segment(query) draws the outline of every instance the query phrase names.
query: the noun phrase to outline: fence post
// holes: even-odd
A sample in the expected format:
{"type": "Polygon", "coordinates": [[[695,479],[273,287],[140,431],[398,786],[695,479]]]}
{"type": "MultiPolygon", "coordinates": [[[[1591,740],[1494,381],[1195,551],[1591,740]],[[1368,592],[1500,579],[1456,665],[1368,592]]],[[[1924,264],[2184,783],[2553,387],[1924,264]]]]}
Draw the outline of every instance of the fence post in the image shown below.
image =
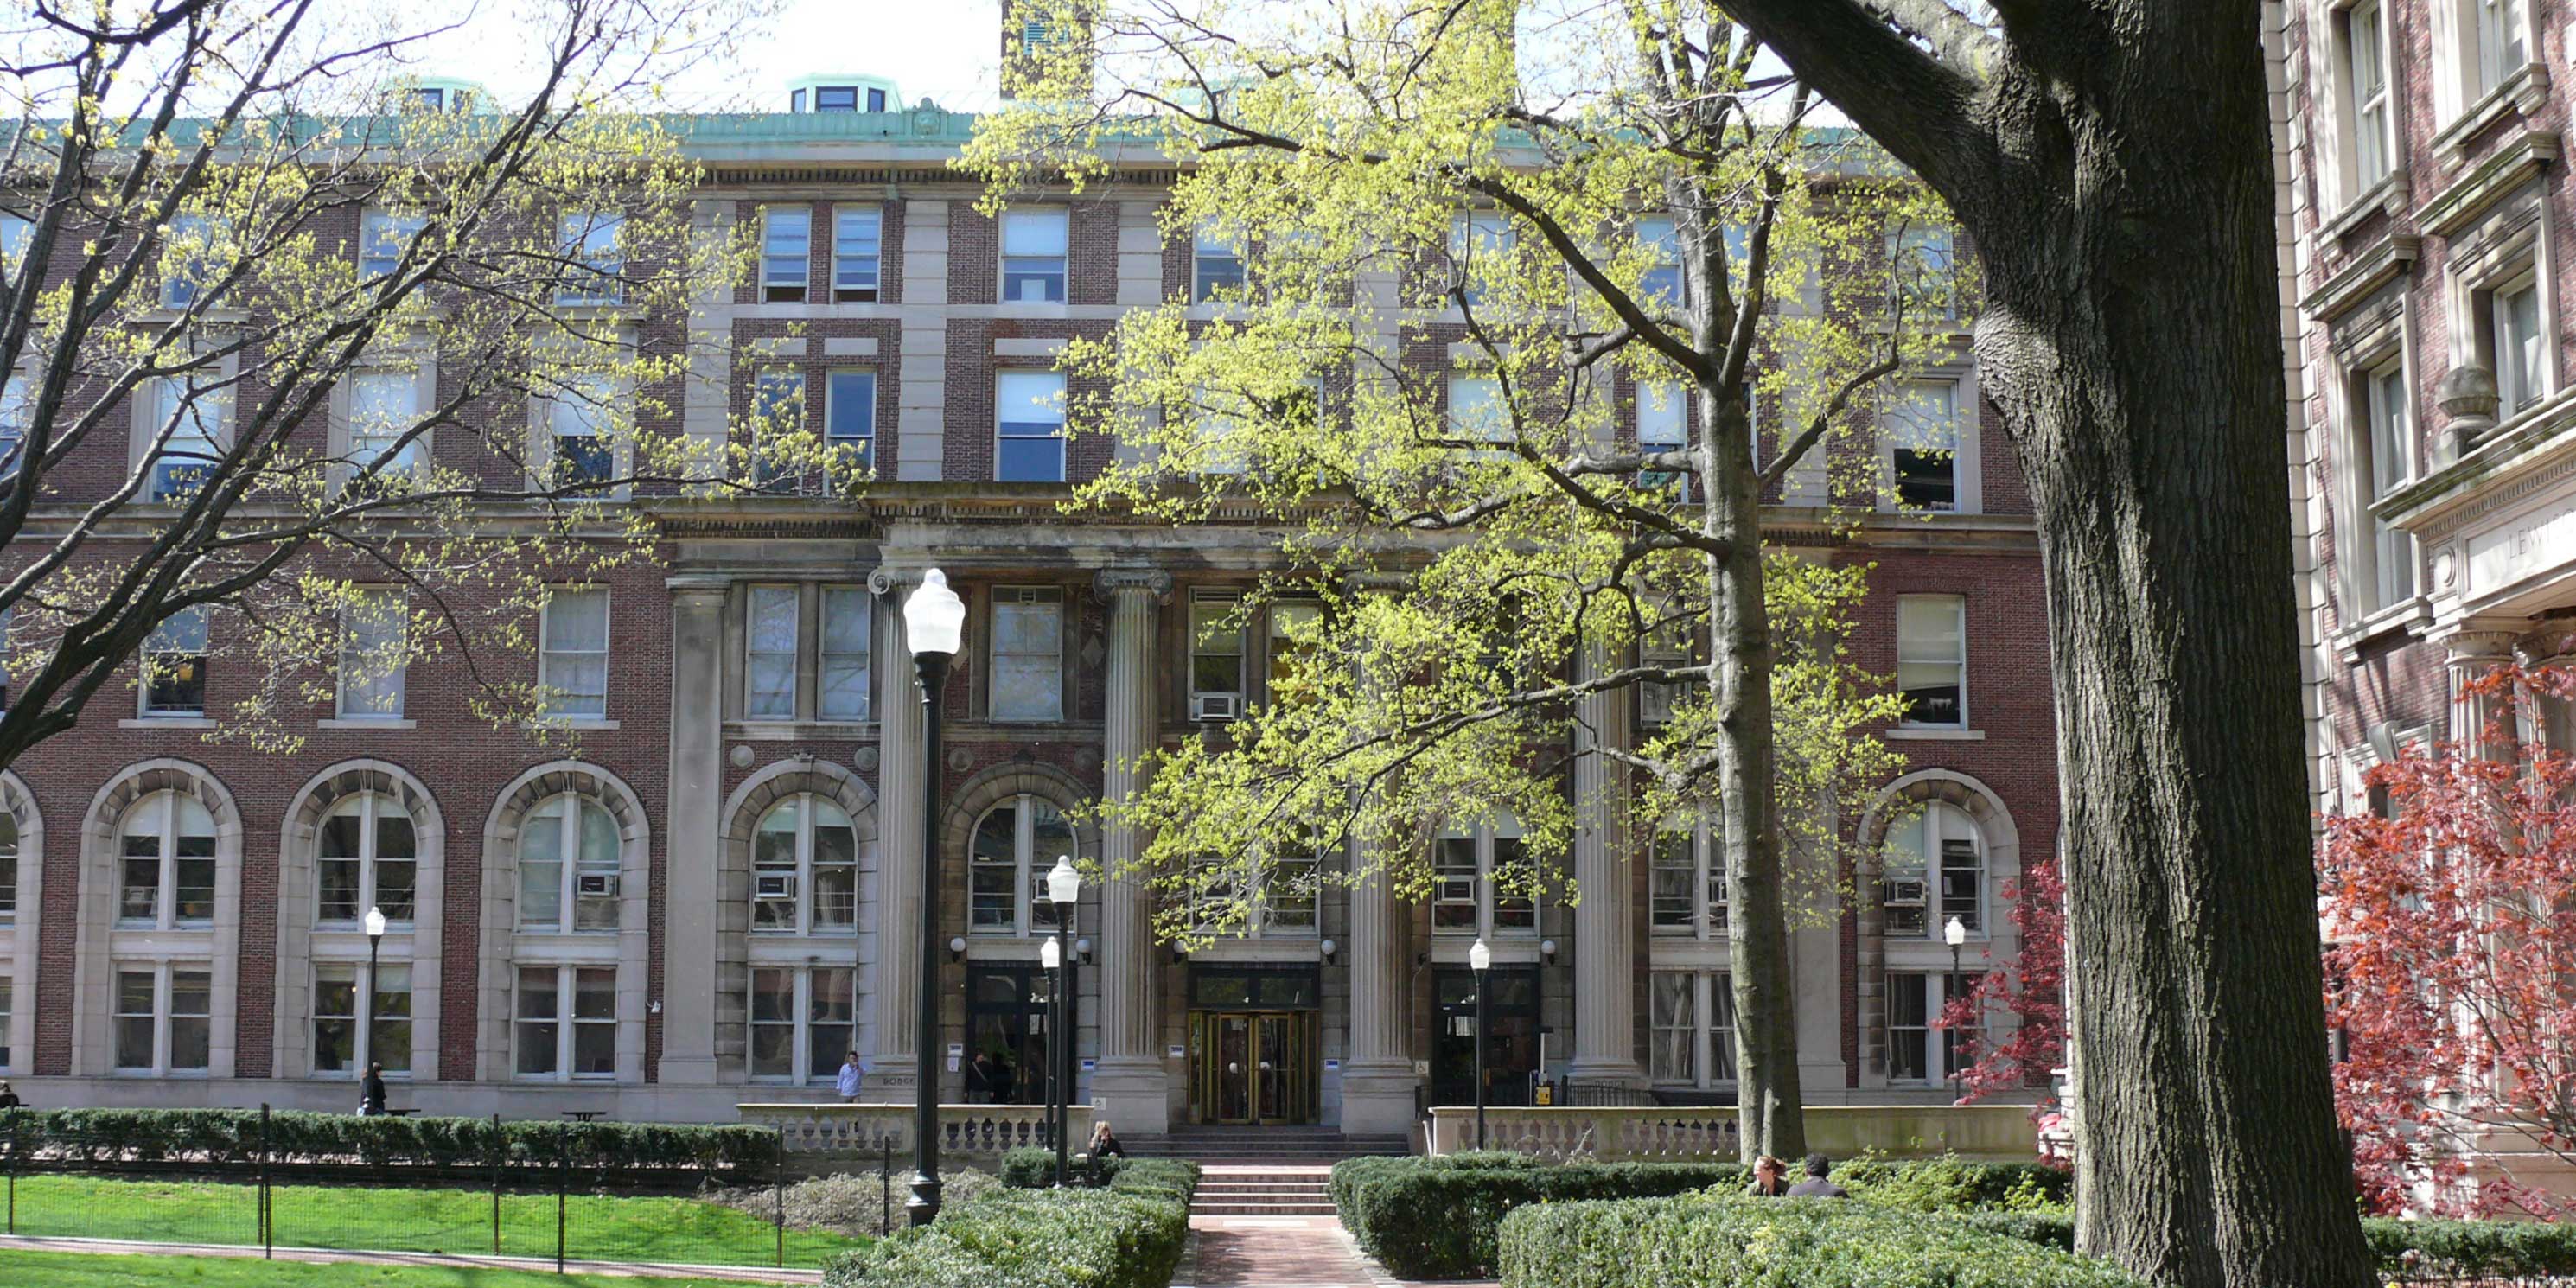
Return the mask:
{"type": "Polygon", "coordinates": [[[891,1233],[890,1180],[892,1168],[893,1140],[889,1135],[881,1141],[882,1154],[880,1172],[881,1194],[881,1236],[891,1233]]]}
{"type": "Polygon", "coordinates": [[[493,1255],[498,1256],[502,1254],[502,1196],[503,1178],[509,1143],[503,1130],[500,1116],[497,1112],[492,1115],[493,1144],[491,1154],[491,1198],[493,1255]]]}
{"type": "Polygon", "coordinates": [[[15,1236],[15,1182],[18,1169],[19,1153],[18,1134],[16,1130],[18,1111],[9,1111],[11,1131],[8,1146],[7,1195],[7,1234],[15,1236]]]}
{"type": "Polygon", "coordinates": [[[258,1219],[262,1237],[264,1259],[273,1259],[274,1240],[273,1203],[270,1179],[271,1111],[269,1103],[262,1102],[260,1113],[258,1219]]]}
{"type": "Polygon", "coordinates": [[[566,1125],[558,1130],[558,1230],[557,1269],[559,1274],[564,1273],[566,1256],[566,1215],[568,1203],[570,1126],[566,1125]]]}
{"type": "Polygon", "coordinates": [[[776,1212],[777,1242],[776,1265],[784,1268],[784,1184],[785,1162],[784,1128],[783,1123],[776,1126],[776,1152],[774,1160],[774,1193],[776,1212]]]}

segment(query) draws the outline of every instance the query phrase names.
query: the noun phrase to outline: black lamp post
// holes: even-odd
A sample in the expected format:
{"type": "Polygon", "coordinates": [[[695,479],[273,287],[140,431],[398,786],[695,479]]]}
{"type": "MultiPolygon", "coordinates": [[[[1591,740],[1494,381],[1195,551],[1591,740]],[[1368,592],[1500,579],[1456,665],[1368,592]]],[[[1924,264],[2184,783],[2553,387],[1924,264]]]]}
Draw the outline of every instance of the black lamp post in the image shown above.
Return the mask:
{"type": "Polygon", "coordinates": [[[934,1220],[942,1203],[938,1172],[938,985],[940,940],[937,935],[940,888],[936,827],[941,794],[941,697],[948,668],[960,644],[965,607],[938,568],[927,570],[922,585],[906,597],[903,609],[908,644],[915,661],[923,706],[924,798],[918,944],[918,1009],[915,1127],[915,1173],[905,1211],[911,1226],[926,1226],[934,1220]]]}
{"type": "MultiPolygon", "coordinates": [[[[1943,991],[1944,1009],[1948,1009],[1951,991],[1957,987],[1960,979],[1960,954],[1969,932],[1959,917],[1951,916],[1944,926],[1944,938],[1949,948],[1952,960],[1952,970],[1943,991]]],[[[1958,1045],[1955,1033],[1945,1030],[1943,1048],[1946,1071],[1954,1087],[1954,1098],[1958,1095],[1962,1072],[1958,1067],[1958,1045]]]]}
{"type": "Polygon", "coordinates": [[[1057,1090],[1053,1108],[1056,1159],[1054,1184],[1061,1189],[1066,1183],[1068,1170],[1070,1102],[1074,1074],[1071,993],[1073,963],[1068,936],[1077,909],[1081,880],[1068,855],[1061,855],[1047,877],[1048,894],[1056,915],[1055,937],[1044,946],[1052,977],[1053,1081],[1057,1090]]]}
{"type": "Polygon", "coordinates": [[[1481,1151],[1487,1145],[1487,1046],[1490,1015],[1488,981],[1492,953],[1481,936],[1468,951],[1476,990],[1474,1065],[1476,1125],[1476,1148],[1481,1151]]]}

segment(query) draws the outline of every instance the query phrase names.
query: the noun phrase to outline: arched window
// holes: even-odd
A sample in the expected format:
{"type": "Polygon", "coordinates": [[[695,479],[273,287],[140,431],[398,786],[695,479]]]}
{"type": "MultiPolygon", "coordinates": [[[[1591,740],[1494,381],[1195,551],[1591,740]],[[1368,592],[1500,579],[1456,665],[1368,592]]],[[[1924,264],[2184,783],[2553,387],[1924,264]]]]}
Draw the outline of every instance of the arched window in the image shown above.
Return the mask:
{"type": "Polygon", "coordinates": [[[518,836],[519,922],[521,929],[545,931],[614,931],[619,928],[620,836],[616,822],[598,802],[568,793],[552,797],[529,812],[518,836]]]}
{"type": "Polygon", "coordinates": [[[1890,829],[1885,846],[1883,895],[1885,908],[1884,933],[1887,938],[1927,937],[1940,940],[1949,919],[1956,917],[1973,937],[1986,934],[1985,901],[1986,846],[1979,827],[1964,809],[1945,801],[1931,801],[1890,829]]]}
{"type": "Polygon", "coordinates": [[[1053,930],[1055,911],[1038,887],[1057,856],[1077,852],[1075,831],[1058,806],[1038,796],[1022,794],[993,807],[977,824],[970,843],[970,930],[982,935],[1029,935],[1053,930]]]}
{"type": "Polygon", "coordinates": [[[15,926],[17,919],[19,848],[19,831],[16,816],[0,810],[0,926],[15,926]]]}
{"type": "Polygon", "coordinates": [[[418,842],[411,814],[399,801],[374,791],[351,794],[334,805],[317,830],[316,872],[319,901],[315,924],[338,929],[359,925],[369,907],[381,909],[390,924],[409,925],[416,917],[418,842]]]}
{"type": "MultiPolygon", "coordinates": [[[[786,934],[820,933],[841,934],[856,933],[857,833],[849,816],[835,802],[807,792],[779,802],[762,819],[754,835],[752,927],[755,932],[786,934]]],[[[841,1052],[834,1050],[835,1069],[841,1052]]]]}
{"type": "Polygon", "coordinates": [[[131,928],[188,929],[212,927],[216,886],[215,823],[207,808],[194,798],[171,790],[150,795],[127,811],[120,825],[121,857],[118,925],[131,928]]]}

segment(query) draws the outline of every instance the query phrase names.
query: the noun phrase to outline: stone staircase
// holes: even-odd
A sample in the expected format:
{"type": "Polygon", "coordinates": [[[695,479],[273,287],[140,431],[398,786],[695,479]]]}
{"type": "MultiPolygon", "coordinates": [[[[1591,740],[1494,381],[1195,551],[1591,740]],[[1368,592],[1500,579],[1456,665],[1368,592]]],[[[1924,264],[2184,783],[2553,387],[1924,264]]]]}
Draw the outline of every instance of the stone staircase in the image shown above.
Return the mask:
{"type": "Polygon", "coordinates": [[[1205,1165],[1191,1207],[1191,1216],[1333,1216],[1337,1214],[1329,1193],[1329,1163],[1286,1164],[1232,1163],[1205,1165]]]}
{"type": "Polygon", "coordinates": [[[1202,1164],[1202,1178],[1192,1205],[1192,1216],[1260,1216],[1329,1217],[1336,1214],[1329,1193],[1330,1165],[1345,1158],[1367,1155],[1403,1155],[1411,1151],[1408,1136],[1346,1136],[1330,1127],[1182,1127],[1165,1136],[1133,1138],[1126,1143],[1131,1155],[1186,1158],[1202,1164]]]}

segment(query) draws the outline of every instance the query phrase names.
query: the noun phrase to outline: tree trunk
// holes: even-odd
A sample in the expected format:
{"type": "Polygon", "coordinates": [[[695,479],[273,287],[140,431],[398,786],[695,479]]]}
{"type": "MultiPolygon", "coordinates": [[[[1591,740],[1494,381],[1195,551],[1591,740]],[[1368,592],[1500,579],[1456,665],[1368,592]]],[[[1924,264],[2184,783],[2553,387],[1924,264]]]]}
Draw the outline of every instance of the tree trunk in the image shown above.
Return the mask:
{"type": "Polygon", "coordinates": [[[1699,459],[1727,461],[1721,469],[1702,468],[1709,499],[1704,512],[1710,534],[1728,542],[1728,555],[1709,564],[1713,679],[1720,722],[1718,804],[1722,851],[1727,868],[1729,959],[1737,1055],[1740,1149],[1746,1162],[1765,1153],[1788,1160],[1806,1153],[1774,778],[1776,751],[1771,690],[1773,655],[1759,527],[1759,506],[1741,390],[1704,385],[1700,392],[1699,459]]]}

